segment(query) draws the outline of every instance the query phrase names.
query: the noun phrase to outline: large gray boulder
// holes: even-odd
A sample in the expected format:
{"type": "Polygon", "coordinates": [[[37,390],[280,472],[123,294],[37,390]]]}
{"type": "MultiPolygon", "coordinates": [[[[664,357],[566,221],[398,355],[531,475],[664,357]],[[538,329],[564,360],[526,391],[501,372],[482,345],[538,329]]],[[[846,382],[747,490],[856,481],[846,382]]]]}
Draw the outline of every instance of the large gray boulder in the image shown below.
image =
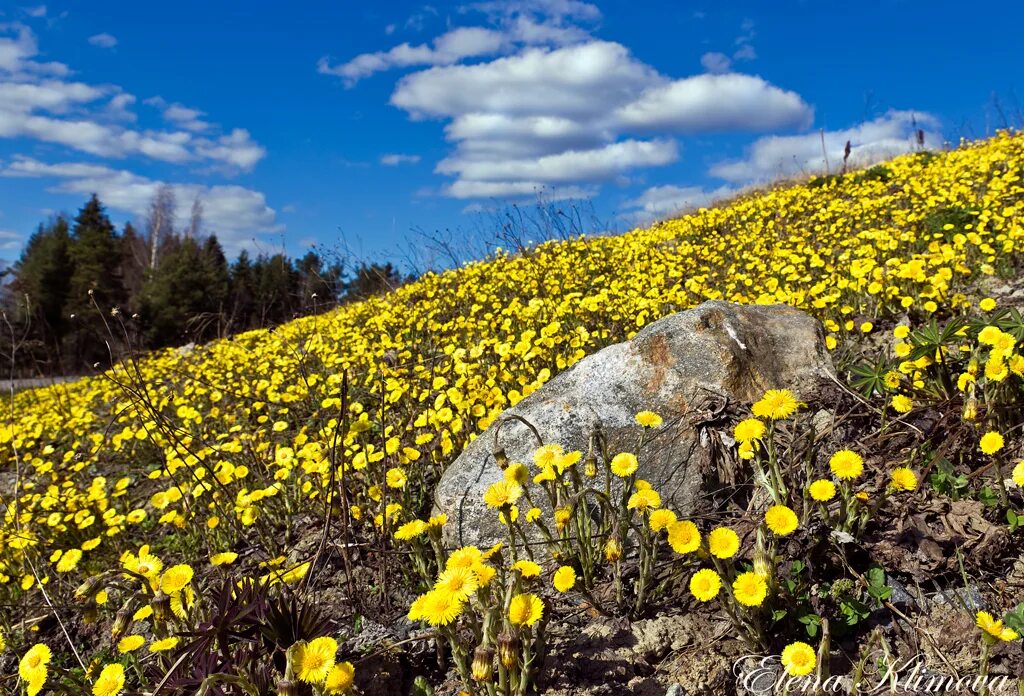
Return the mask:
{"type": "Polygon", "coordinates": [[[503,475],[494,458],[495,428],[501,427],[497,443],[511,462],[530,463],[538,442],[527,426],[509,416],[519,416],[533,424],[544,442],[586,452],[591,434],[598,425],[610,443],[610,452],[634,451],[641,429],[633,418],[638,411],[651,410],[664,417],[664,425],[649,433],[641,453],[639,475],[652,483],[670,507],[685,516],[694,510],[712,468],[713,439],[700,429],[727,401],[749,403],[759,399],[766,389],[787,388],[807,400],[832,370],[820,323],[803,312],[784,305],[749,306],[713,301],[649,324],[628,342],[612,345],[584,359],[508,410],[462,452],[444,473],[436,488],[435,509],[448,515],[445,540],[454,545],[488,545],[506,537],[495,511],[486,508],[482,494],[503,475]]]}

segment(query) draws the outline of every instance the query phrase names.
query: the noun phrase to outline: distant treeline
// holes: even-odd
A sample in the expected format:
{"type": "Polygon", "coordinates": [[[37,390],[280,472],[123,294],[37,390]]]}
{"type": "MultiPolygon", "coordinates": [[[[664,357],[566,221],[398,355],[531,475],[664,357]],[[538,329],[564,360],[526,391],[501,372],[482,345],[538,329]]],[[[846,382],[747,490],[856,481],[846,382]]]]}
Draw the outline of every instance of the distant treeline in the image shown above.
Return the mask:
{"type": "Polygon", "coordinates": [[[7,323],[0,341],[5,357],[0,373],[6,377],[12,365],[17,376],[53,375],[82,372],[124,356],[128,350],[154,349],[213,339],[252,329],[269,327],[300,316],[326,311],[342,303],[387,291],[406,281],[391,264],[361,264],[349,271],[343,260],[328,261],[314,250],[295,260],[280,253],[253,257],[244,251],[230,264],[216,236],[202,234],[202,208],[197,201],[187,227],[175,228],[173,191],[168,187],[157,192],[142,231],[127,222],[120,234],[108,218],[99,199],[94,194],[72,221],[61,215],[45,223],[31,236],[19,260],[7,271],[11,278],[4,288],[3,307],[7,323]]]}

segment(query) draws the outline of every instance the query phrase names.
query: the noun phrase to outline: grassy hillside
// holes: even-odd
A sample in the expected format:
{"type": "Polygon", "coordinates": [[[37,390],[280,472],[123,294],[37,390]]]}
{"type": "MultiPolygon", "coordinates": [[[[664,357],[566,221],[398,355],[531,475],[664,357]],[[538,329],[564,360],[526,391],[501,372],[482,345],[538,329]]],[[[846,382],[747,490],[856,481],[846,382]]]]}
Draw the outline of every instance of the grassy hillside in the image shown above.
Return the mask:
{"type": "MultiPolygon", "coordinates": [[[[365,569],[363,598],[345,597],[346,614],[396,610],[417,582],[413,571],[386,555],[395,527],[429,514],[431,484],[472,438],[516,402],[589,353],[630,336],[658,318],[713,298],[743,303],[785,303],[805,309],[824,322],[834,358],[851,385],[863,387],[871,372],[848,373],[865,358],[876,360],[877,385],[864,393],[881,410],[898,394],[920,405],[962,399],[974,387],[963,381],[952,394],[938,389],[957,350],[951,343],[918,350],[924,343],[894,341],[880,330],[900,322],[914,328],[979,314],[980,290],[1018,273],[1024,229],[1024,136],[1005,134],[946,153],[911,154],[860,172],[767,191],[620,236],[545,243],[517,257],[506,254],[419,280],[393,293],[267,331],[257,331],[196,348],[144,356],[97,377],[14,395],[0,437],[0,508],[0,601],[12,608],[0,619],[8,650],[0,665],[7,668],[39,639],[53,647],[50,689],[62,679],[75,684],[78,661],[69,648],[68,632],[83,661],[124,662],[133,688],[153,684],[172,661],[160,652],[118,653],[109,628],[124,605],[135,615],[148,591],[111,572],[85,594],[105,588],[85,625],[70,603],[78,585],[120,563],[159,584],[160,569],[188,563],[192,579],[176,589],[179,621],[202,614],[218,577],[233,572],[294,585],[346,585],[355,565],[365,569]],[[335,511],[328,536],[364,546],[350,559],[318,551],[328,496],[335,511]]],[[[116,635],[142,635],[148,646],[168,632],[143,616],[116,635]]],[[[1016,450],[1005,413],[987,412],[981,391],[981,431],[1006,424],[1006,451],[1016,450]]],[[[1017,390],[1021,371],[1012,345],[1004,357],[1017,390]]],[[[6,669],[0,690],[15,689],[14,671],[6,669]]],[[[107,317],[111,332],[121,335],[122,316],[107,317]]]]}

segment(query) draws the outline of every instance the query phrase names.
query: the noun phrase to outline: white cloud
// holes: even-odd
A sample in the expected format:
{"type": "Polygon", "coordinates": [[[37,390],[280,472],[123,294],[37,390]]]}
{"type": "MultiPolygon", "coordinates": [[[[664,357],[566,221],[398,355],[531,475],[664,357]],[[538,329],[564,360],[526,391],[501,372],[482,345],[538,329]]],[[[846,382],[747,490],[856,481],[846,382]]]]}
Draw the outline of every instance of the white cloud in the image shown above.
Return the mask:
{"type": "MultiPolygon", "coordinates": [[[[590,33],[571,22],[591,22],[600,19],[600,11],[592,4],[570,0],[526,0],[522,1],[481,2],[460,7],[461,14],[485,14],[490,27],[457,27],[435,38],[431,44],[412,45],[406,42],[385,51],[361,54],[342,64],[334,66],[326,56],[317,61],[318,73],[340,77],[346,87],[351,88],[362,79],[390,69],[414,66],[444,66],[456,64],[466,59],[490,56],[511,51],[517,47],[535,45],[563,45],[586,40],[590,33]]],[[[394,24],[386,28],[387,35],[394,32],[394,24]]]]}
{"type": "MultiPolygon", "coordinates": [[[[439,190],[450,197],[465,198],[532,195],[541,187],[576,188],[592,196],[602,182],[624,182],[638,169],[668,165],[679,158],[679,146],[673,136],[697,133],[799,131],[813,123],[813,109],[797,94],[774,85],[758,76],[730,72],[734,61],[753,58],[754,23],[744,20],[734,55],[707,52],[701,60],[708,73],[676,79],[635,58],[623,44],[595,39],[592,33],[602,14],[594,5],[576,0],[492,0],[461,7],[456,21],[483,15],[482,26],[458,26],[421,45],[400,44],[386,51],[363,54],[337,66],[322,58],[319,71],[340,77],[349,88],[368,75],[395,68],[415,68],[398,80],[389,103],[406,111],[411,119],[442,119],[446,138],[454,147],[434,170],[453,179],[439,190]]],[[[642,210],[650,202],[638,200],[635,207],[642,210]]]]}
{"type": "Polygon", "coordinates": [[[105,32],[88,37],[88,43],[94,46],[107,49],[113,48],[118,44],[118,40],[112,35],[105,32]]]}
{"type": "Polygon", "coordinates": [[[387,166],[396,166],[404,164],[415,164],[419,162],[421,158],[419,155],[415,155],[391,153],[380,156],[380,164],[387,166]]]}
{"type": "Polygon", "coordinates": [[[514,182],[518,181],[552,183],[567,183],[577,181],[597,181],[606,180],[618,174],[638,167],[659,166],[675,161],[678,157],[676,142],[669,140],[657,140],[649,141],[627,140],[588,150],[575,150],[534,158],[515,160],[488,157],[479,159],[455,157],[444,160],[437,167],[438,172],[446,174],[457,174],[463,178],[479,182],[514,182]]]}
{"type": "Polygon", "coordinates": [[[622,216],[631,220],[636,224],[645,224],[662,219],[666,219],[691,209],[702,207],[735,193],[735,189],[725,186],[710,190],[697,186],[687,187],[664,185],[648,188],[637,198],[626,202],[624,206],[628,211],[622,216]]]}
{"type": "Polygon", "coordinates": [[[24,239],[21,234],[13,231],[0,229],[0,250],[17,250],[22,247],[24,239]]]}
{"type": "Polygon", "coordinates": [[[461,180],[453,183],[449,188],[448,193],[451,197],[459,199],[488,198],[510,198],[531,197],[542,194],[545,200],[585,199],[593,197],[598,191],[592,187],[570,186],[550,186],[538,181],[496,182],[486,182],[461,180]]]}
{"type": "Polygon", "coordinates": [[[701,56],[701,64],[707,72],[718,74],[728,72],[731,66],[731,61],[729,57],[722,53],[718,52],[707,52],[701,56]]]}
{"type": "MultiPolygon", "coordinates": [[[[841,169],[844,150],[848,140],[851,144],[850,167],[865,166],[914,149],[915,128],[926,129],[926,143],[940,143],[943,139],[938,131],[939,123],[935,117],[926,113],[907,111],[891,111],[883,116],[850,128],[824,132],[825,145],[830,171],[835,172],[841,169]]],[[[758,139],[750,146],[742,159],[717,163],[709,169],[712,176],[731,182],[742,183],[764,182],[798,174],[820,173],[825,171],[825,161],[822,150],[822,136],[820,131],[792,136],[769,136],[758,139]]]]}
{"type": "Polygon", "coordinates": [[[407,111],[413,119],[436,118],[451,120],[445,127],[446,138],[456,144],[454,152],[437,166],[437,173],[458,177],[444,192],[455,197],[491,196],[495,190],[531,192],[538,183],[596,182],[615,179],[634,168],[666,165],[679,157],[676,142],[663,137],[645,140],[628,137],[640,133],[690,133],[728,131],[759,131],[807,127],[813,118],[813,111],[797,94],[777,88],[758,77],[738,74],[695,76],[674,81],[634,58],[624,46],[615,42],[591,41],[562,47],[533,47],[483,63],[430,68],[403,77],[392,94],[391,103],[407,111]]]}
{"type": "Polygon", "coordinates": [[[24,8],[24,12],[29,16],[33,18],[42,18],[46,16],[47,12],[47,5],[38,5],[24,8]]]}
{"type": "Polygon", "coordinates": [[[165,119],[174,127],[167,130],[144,129],[138,130],[123,125],[137,119],[128,109],[136,98],[114,85],[93,85],[66,79],[71,71],[62,63],[42,63],[37,60],[39,51],[35,36],[29,28],[19,24],[0,24],[0,138],[24,138],[58,145],[101,157],[118,158],[137,156],[173,163],[205,163],[237,171],[249,171],[266,153],[244,129],[234,129],[229,134],[197,137],[192,132],[215,130],[213,126],[200,119],[202,112],[175,104],[163,104],[165,119]]]}
{"type": "Polygon", "coordinates": [[[813,109],[796,93],[778,88],[759,77],[733,73],[724,75],[700,75],[675,81],[648,90],[638,99],[620,109],[618,113],[623,123],[633,127],[661,129],[682,132],[763,131],[792,128],[807,128],[813,120],[813,109]]]}
{"type": "Polygon", "coordinates": [[[753,60],[757,58],[757,54],[754,48],[749,44],[743,44],[733,53],[733,58],[738,61],[745,60],[753,60]]]}
{"type": "Polygon", "coordinates": [[[352,87],[361,79],[376,73],[394,68],[421,65],[450,65],[463,59],[494,54],[501,49],[504,39],[501,33],[483,28],[458,28],[434,39],[433,46],[404,43],[384,52],[362,54],[342,65],[332,65],[326,56],[318,61],[318,73],[341,77],[346,87],[352,87]]]}
{"type": "MultiPolygon", "coordinates": [[[[19,178],[52,178],[60,181],[53,190],[57,192],[87,195],[95,192],[108,207],[126,212],[140,217],[144,216],[154,195],[163,182],[138,175],[128,171],[115,169],[101,165],[69,162],[50,164],[26,157],[17,157],[0,172],[1,176],[19,178]]],[[[230,252],[244,247],[254,234],[280,232],[284,227],[276,221],[276,211],[268,206],[263,193],[235,185],[208,185],[172,183],[178,205],[177,216],[182,219],[187,218],[193,201],[198,197],[203,205],[204,228],[216,234],[230,252]]]]}

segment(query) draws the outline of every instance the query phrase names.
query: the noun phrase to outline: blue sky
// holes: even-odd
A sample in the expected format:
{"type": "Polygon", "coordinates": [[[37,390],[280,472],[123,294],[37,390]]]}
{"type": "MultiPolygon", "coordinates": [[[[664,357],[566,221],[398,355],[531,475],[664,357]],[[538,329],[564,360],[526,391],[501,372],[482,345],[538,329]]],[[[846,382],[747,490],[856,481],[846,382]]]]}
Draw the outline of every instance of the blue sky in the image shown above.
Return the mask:
{"type": "Polygon", "coordinates": [[[35,225],[56,211],[75,212],[90,192],[98,192],[116,223],[144,221],[148,202],[161,182],[174,185],[182,225],[197,197],[203,205],[205,230],[218,233],[232,254],[241,249],[301,253],[312,244],[344,244],[358,256],[402,258],[414,229],[478,229],[487,210],[536,197],[586,199],[608,226],[621,229],[781,176],[822,169],[821,129],[833,168],[849,139],[856,163],[911,149],[914,126],[925,129],[928,146],[984,135],[1002,124],[993,94],[1013,125],[1024,108],[1019,28],[1024,22],[1021,3],[902,2],[651,3],[562,0],[487,0],[475,3],[296,3],[296,8],[268,2],[228,3],[182,0],[172,7],[136,2],[0,4],[0,255],[12,260],[35,225]]]}

